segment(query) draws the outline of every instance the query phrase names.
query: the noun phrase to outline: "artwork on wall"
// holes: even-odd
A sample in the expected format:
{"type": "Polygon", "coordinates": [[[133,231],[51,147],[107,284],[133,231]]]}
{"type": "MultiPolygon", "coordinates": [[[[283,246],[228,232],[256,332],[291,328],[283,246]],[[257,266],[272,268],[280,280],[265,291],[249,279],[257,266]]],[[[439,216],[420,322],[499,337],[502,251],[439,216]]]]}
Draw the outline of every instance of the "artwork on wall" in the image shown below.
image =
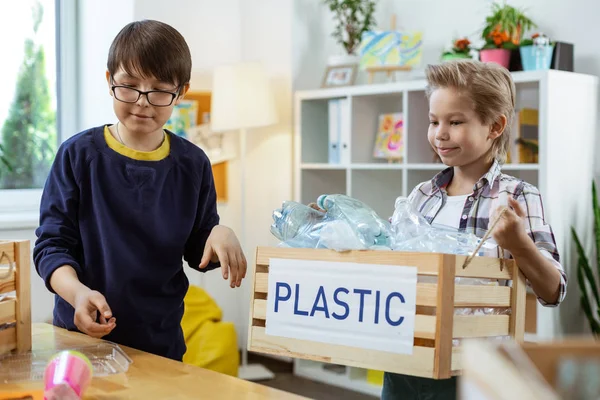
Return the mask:
{"type": "Polygon", "coordinates": [[[422,56],[422,32],[413,32],[392,30],[390,31],[369,31],[364,33],[359,48],[359,53],[361,58],[360,65],[361,69],[366,70],[372,67],[397,66],[409,67],[413,68],[420,65],[422,56]]]}
{"type": "Polygon", "coordinates": [[[179,104],[175,105],[171,116],[164,127],[166,129],[181,137],[188,138],[192,129],[196,126],[197,122],[198,108],[198,102],[194,100],[182,100],[179,104]]]}
{"type": "Polygon", "coordinates": [[[380,114],[373,155],[374,158],[385,159],[392,161],[399,161],[403,160],[404,142],[403,128],[404,128],[403,114],[401,113],[380,114]]]}
{"type": "Polygon", "coordinates": [[[351,64],[346,65],[342,65],[328,66],[326,69],[322,84],[323,88],[331,87],[350,86],[354,84],[356,77],[357,65],[351,64]]]}

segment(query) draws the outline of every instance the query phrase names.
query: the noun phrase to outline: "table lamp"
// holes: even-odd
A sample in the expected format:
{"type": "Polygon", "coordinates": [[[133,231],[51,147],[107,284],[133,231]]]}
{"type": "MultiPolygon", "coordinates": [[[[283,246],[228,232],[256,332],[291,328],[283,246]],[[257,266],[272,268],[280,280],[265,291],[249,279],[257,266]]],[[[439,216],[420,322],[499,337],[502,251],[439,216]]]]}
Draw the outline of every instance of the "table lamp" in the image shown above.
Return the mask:
{"type": "MultiPolygon", "coordinates": [[[[216,132],[238,130],[240,143],[240,177],[241,181],[240,212],[241,223],[239,235],[242,248],[247,245],[246,240],[245,221],[246,179],[245,172],[246,135],[248,129],[269,126],[278,122],[274,99],[266,72],[260,63],[246,62],[218,67],[214,71],[211,101],[211,131],[216,132]]],[[[252,380],[274,379],[273,373],[263,366],[259,364],[248,365],[247,356],[247,328],[242,333],[243,342],[242,351],[242,361],[238,376],[243,379],[252,380]]],[[[249,268],[252,261],[248,259],[249,268]]],[[[247,315],[242,318],[244,322],[247,315]]],[[[247,257],[249,253],[244,251],[247,257]]]]}

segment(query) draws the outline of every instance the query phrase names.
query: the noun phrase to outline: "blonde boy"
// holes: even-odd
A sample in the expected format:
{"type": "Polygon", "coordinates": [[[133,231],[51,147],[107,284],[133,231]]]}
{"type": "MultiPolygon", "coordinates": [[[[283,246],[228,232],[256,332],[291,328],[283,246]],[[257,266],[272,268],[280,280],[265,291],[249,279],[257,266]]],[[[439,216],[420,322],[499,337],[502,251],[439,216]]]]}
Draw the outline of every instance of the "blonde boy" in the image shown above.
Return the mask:
{"type": "MultiPolygon", "coordinates": [[[[515,87],[509,72],[498,64],[473,61],[456,61],[428,67],[426,73],[428,83],[427,92],[430,107],[428,137],[429,142],[447,168],[432,179],[418,185],[409,196],[410,201],[431,224],[448,226],[483,237],[502,206],[510,207],[502,216],[492,235],[496,243],[515,259],[543,306],[556,306],[564,299],[566,292],[566,276],[561,265],[553,233],[545,218],[541,195],[536,187],[519,179],[502,173],[500,168],[506,159],[515,105],[515,87]]],[[[436,380],[385,373],[382,400],[400,399],[405,400],[419,399],[436,400],[456,399],[456,379],[436,380]]]]}

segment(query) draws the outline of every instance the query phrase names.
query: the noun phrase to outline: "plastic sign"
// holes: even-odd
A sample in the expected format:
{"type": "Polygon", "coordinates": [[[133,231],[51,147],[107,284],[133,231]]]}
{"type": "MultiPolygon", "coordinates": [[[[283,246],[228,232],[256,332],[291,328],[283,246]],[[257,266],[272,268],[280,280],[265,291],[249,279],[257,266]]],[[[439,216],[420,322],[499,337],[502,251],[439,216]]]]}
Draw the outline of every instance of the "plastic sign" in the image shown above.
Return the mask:
{"type": "Polygon", "coordinates": [[[266,326],[265,334],[276,336],[404,354],[412,354],[416,305],[417,267],[407,266],[377,265],[367,264],[280,259],[271,259],[269,269],[266,326]]]}

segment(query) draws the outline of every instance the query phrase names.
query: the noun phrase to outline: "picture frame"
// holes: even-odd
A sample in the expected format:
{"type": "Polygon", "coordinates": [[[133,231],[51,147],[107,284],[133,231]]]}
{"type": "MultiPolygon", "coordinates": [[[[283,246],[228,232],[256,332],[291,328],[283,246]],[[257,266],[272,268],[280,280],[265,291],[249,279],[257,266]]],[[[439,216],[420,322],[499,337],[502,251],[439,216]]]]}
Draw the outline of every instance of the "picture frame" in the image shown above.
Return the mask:
{"type": "Polygon", "coordinates": [[[344,65],[331,65],[327,66],[324,74],[321,86],[323,88],[350,86],[354,85],[356,78],[358,68],[358,64],[346,64],[344,65]]]}

